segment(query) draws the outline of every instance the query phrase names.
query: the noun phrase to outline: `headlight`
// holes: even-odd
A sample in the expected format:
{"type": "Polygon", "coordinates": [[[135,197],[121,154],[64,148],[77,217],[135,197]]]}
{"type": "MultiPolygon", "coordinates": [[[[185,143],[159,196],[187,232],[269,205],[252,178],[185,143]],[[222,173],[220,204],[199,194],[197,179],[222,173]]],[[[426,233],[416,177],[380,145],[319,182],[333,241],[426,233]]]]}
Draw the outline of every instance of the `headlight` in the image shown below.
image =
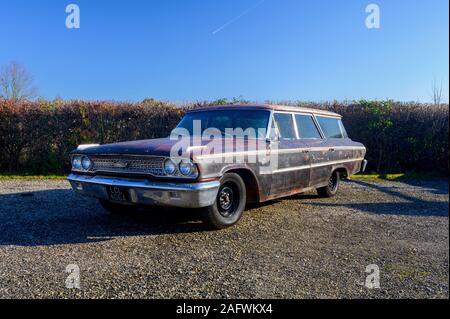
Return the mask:
{"type": "Polygon", "coordinates": [[[179,169],[180,173],[186,176],[189,176],[192,172],[193,168],[193,164],[189,162],[183,162],[183,161],[179,163],[179,169]]]}
{"type": "Polygon", "coordinates": [[[167,175],[173,175],[176,171],[176,166],[174,162],[172,160],[168,159],[164,162],[164,170],[167,175]]]}
{"type": "Polygon", "coordinates": [[[82,159],[81,164],[83,169],[87,171],[88,170],[92,167],[92,162],[88,157],[84,156],[82,159]]]}
{"type": "Polygon", "coordinates": [[[72,168],[75,169],[81,169],[81,165],[82,165],[81,161],[81,157],[79,156],[74,156],[72,160],[72,168]]]}
{"type": "Polygon", "coordinates": [[[198,170],[196,165],[191,162],[180,162],[179,165],[179,171],[180,171],[182,175],[191,177],[192,178],[197,178],[199,174],[198,175],[198,170]]]}

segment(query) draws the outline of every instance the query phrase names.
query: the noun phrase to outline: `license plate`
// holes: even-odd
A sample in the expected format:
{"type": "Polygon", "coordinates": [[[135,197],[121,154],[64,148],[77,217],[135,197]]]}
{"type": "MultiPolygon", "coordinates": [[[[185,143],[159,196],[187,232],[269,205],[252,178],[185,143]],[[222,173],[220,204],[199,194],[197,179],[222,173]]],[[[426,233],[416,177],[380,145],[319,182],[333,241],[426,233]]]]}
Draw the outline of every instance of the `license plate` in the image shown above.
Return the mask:
{"type": "Polygon", "coordinates": [[[114,186],[108,186],[107,189],[108,195],[110,200],[120,202],[128,202],[129,200],[129,195],[128,190],[120,187],[114,186]]]}

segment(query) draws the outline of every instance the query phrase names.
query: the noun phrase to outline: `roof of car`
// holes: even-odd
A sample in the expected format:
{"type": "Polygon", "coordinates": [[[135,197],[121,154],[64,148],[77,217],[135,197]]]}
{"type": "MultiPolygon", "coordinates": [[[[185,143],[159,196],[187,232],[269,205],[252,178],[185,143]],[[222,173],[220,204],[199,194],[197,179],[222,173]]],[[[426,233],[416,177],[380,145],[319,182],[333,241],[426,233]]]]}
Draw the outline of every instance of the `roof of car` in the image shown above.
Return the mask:
{"type": "Polygon", "coordinates": [[[303,107],[289,106],[281,105],[259,104],[253,104],[249,105],[245,104],[233,104],[231,105],[221,105],[204,107],[192,110],[189,112],[195,112],[209,110],[213,110],[236,109],[263,109],[279,111],[284,112],[293,112],[308,113],[328,116],[337,117],[343,117],[336,113],[320,109],[307,108],[303,107]]]}

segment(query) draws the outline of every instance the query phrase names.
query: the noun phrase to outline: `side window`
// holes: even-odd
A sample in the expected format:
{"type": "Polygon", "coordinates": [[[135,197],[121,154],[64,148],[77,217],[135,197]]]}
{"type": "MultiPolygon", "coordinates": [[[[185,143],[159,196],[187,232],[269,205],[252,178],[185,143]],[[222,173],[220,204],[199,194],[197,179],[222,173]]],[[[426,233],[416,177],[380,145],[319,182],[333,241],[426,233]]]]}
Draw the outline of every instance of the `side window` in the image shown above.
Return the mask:
{"type": "Polygon", "coordinates": [[[299,137],[305,139],[321,139],[321,136],[315,124],[313,119],[311,115],[306,115],[296,114],[295,116],[297,127],[299,133],[299,137]]]}
{"type": "Polygon", "coordinates": [[[276,123],[280,135],[280,139],[296,139],[296,135],[293,122],[292,115],[287,113],[275,113],[274,115],[274,119],[276,123]]]}
{"type": "Polygon", "coordinates": [[[343,134],[341,130],[340,119],[336,118],[321,117],[319,116],[318,115],[317,119],[325,135],[325,137],[330,138],[344,138],[343,134]]]}

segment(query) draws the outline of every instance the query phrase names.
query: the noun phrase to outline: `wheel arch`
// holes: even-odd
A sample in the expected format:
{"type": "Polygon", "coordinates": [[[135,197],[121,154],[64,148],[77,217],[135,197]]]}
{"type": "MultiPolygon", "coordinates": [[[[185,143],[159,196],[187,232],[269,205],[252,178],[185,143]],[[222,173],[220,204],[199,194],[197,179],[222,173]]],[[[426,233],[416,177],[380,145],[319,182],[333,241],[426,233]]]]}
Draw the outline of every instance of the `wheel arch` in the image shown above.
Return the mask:
{"type": "Polygon", "coordinates": [[[238,175],[243,179],[246,189],[247,201],[252,203],[259,202],[260,198],[260,185],[258,180],[255,174],[250,168],[246,167],[232,167],[224,170],[223,174],[228,173],[234,173],[238,175]]]}
{"type": "Polygon", "coordinates": [[[332,171],[332,175],[335,172],[339,172],[340,177],[343,178],[348,178],[349,175],[348,170],[345,166],[336,166],[338,167],[334,167],[332,171]]]}

